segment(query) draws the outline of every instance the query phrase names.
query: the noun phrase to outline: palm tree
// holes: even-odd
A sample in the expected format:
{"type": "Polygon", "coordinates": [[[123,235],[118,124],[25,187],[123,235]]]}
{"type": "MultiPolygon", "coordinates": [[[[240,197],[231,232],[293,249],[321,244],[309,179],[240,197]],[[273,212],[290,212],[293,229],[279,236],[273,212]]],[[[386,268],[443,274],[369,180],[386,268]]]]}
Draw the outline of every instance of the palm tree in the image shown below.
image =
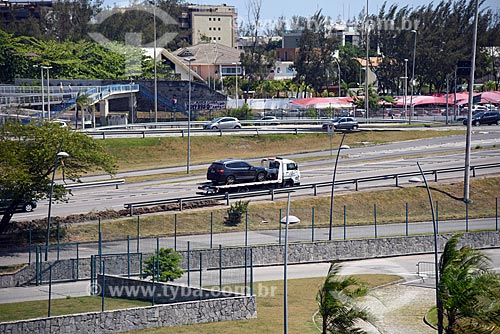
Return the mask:
{"type": "Polygon", "coordinates": [[[367,291],[358,281],[351,277],[343,277],[339,275],[341,267],[340,264],[333,262],[330,267],[328,274],[316,297],[319,308],[319,313],[322,318],[322,334],[330,333],[335,334],[347,333],[362,334],[366,332],[355,325],[360,320],[368,320],[371,316],[367,311],[356,306],[353,302],[355,297],[364,296],[367,291]]]}
{"type": "Polygon", "coordinates": [[[81,94],[79,92],[76,98],[76,111],[75,128],[78,129],[78,108],[82,109],[81,110],[82,123],[82,127],[85,127],[85,110],[90,108],[90,111],[93,117],[92,122],[94,128],[95,126],[95,108],[93,104],[91,103],[93,102],[91,97],[87,94],[81,94]]]}
{"type": "Polygon", "coordinates": [[[457,247],[460,235],[455,235],[446,243],[444,251],[439,262],[439,273],[440,271],[438,298],[439,298],[438,309],[438,322],[443,325],[443,317],[447,322],[444,329],[446,334],[471,333],[500,333],[500,277],[490,270],[490,260],[485,254],[468,246],[457,247]]]}

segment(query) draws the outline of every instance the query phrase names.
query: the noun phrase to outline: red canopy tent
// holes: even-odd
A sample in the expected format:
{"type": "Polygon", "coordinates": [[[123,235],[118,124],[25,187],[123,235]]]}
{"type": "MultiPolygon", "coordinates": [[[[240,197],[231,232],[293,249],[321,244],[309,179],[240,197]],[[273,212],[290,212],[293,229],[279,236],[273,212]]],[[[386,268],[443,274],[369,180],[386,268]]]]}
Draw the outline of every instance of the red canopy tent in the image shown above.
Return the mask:
{"type": "Polygon", "coordinates": [[[310,98],[297,99],[289,103],[303,108],[307,108],[312,107],[316,109],[321,109],[332,108],[336,109],[343,108],[353,108],[354,106],[352,97],[314,97],[310,98]]]}

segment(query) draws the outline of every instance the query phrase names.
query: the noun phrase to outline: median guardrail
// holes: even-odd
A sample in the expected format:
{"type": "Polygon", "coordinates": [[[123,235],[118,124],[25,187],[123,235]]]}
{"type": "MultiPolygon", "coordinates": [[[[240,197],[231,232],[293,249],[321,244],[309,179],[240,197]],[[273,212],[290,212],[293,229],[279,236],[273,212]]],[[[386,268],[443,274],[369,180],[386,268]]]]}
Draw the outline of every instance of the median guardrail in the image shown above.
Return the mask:
{"type": "MultiPolygon", "coordinates": [[[[195,196],[179,198],[128,203],[123,204],[125,208],[130,210],[130,215],[134,215],[134,209],[141,207],[148,207],[169,204],[178,204],[180,212],[184,203],[191,202],[195,202],[208,199],[217,200],[224,200],[228,206],[231,199],[237,199],[261,196],[270,196],[273,202],[276,194],[286,193],[294,191],[312,189],[314,196],[317,196],[317,189],[323,187],[332,187],[332,182],[330,181],[284,188],[277,188],[265,189],[254,191],[242,192],[195,196]]],[[[335,186],[353,184],[355,185],[355,190],[358,191],[360,183],[364,183],[387,180],[395,180],[395,187],[399,186],[400,179],[405,178],[409,178],[422,175],[418,170],[414,172],[394,173],[375,176],[348,179],[335,181],[335,186]]],[[[465,167],[453,167],[451,168],[445,168],[422,171],[426,175],[433,175],[435,183],[438,181],[438,175],[456,172],[464,171],[465,167]]],[[[472,173],[472,177],[476,177],[476,171],[481,169],[500,168],[500,163],[493,163],[489,164],[484,164],[469,166],[472,173]]]]}
{"type": "Polygon", "coordinates": [[[95,187],[108,186],[113,185],[118,189],[120,184],[124,184],[125,183],[125,179],[112,179],[108,180],[91,182],[67,184],[63,186],[67,189],[71,189],[86,188],[95,187]]]}

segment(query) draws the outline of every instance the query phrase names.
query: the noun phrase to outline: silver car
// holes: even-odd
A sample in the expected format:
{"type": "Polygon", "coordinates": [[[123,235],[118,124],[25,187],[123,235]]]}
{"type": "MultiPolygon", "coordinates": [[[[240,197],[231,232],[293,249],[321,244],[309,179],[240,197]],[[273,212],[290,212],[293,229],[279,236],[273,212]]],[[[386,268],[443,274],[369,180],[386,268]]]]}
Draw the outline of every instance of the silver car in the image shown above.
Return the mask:
{"type": "Polygon", "coordinates": [[[205,124],[204,125],[204,129],[209,129],[213,130],[222,129],[239,129],[241,128],[241,124],[239,120],[237,118],[233,117],[218,117],[209,122],[205,124]]]}

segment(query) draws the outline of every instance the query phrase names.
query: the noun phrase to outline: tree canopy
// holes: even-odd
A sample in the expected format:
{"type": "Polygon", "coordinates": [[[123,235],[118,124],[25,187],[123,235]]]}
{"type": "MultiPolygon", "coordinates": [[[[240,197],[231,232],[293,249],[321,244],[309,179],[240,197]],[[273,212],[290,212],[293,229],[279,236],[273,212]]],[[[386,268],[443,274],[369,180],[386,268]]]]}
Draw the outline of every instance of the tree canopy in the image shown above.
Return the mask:
{"type": "MultiPolygon", "coordinates": [[[[16,206],[25,199],[29,198],[37,200],[49,197],[52,173],[56,167],[64,178],[78,183],[81,176],[89,172],[102,171],[111,174],[115,173],[116,167],[114,158],[106,152],[99,142],[84,134],[72,131],[67,128],[62,128],[58,123],[46,121],[41,124],[32,124],[24,125],[14,122],[8,122],[0,127],[0,196],[9,199],[9,205],[0,222],[0,232],[5,232],[9,229],[9,225],[16,206]],[[68,153],[70,156],[56,164],[57,154],[61,151],[68,153]]],[[[65,199],[67,192],[63,185],[58,182],[54,185],[53,194],[53,200],[65,199]]]]}

